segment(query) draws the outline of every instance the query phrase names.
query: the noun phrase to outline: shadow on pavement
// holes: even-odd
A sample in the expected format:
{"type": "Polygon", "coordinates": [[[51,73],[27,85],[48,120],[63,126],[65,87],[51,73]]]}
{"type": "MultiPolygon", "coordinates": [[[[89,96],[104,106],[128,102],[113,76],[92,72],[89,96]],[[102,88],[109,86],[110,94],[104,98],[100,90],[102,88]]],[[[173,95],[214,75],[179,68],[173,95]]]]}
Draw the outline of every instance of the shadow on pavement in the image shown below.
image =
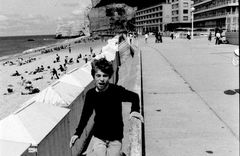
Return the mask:
{"type": "Polygon", "coordinates": [[[232,90],[226,90],[225,89],[224,94],[229,95],[236,95],[234,94],[239,93],[239,89],[234,89],[232,90]]]}

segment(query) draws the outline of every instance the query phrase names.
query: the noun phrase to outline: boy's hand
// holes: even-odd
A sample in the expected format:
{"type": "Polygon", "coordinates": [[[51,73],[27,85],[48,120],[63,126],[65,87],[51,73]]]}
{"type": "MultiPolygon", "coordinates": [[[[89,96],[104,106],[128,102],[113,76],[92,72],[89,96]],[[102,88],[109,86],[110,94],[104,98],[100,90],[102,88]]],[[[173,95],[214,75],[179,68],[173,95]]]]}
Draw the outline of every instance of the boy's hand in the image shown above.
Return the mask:
{"type": "Polygon", "coordinates": [[[143,123],[144,123],[144,120],[142,115],[138,112],[132,112],[130,115],[129,119],[132,119],[130,118],[134,117],[138,119],[143,123]]]}
{"type": "Polygon", "coordinates": [[[78,138],[78,136],[77,135],[73,135],[71,138],[70,142],[69,147],[72,148],[78,138]]]}

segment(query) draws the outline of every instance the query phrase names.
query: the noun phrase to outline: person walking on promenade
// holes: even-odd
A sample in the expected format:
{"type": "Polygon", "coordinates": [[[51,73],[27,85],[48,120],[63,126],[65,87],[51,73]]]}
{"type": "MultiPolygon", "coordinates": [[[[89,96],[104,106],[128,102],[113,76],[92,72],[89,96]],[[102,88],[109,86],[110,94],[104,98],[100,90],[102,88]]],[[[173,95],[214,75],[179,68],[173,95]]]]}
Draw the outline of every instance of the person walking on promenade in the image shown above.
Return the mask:
{"type": "Polygon", "coordinates": [[[162,38],[163,34],[162,31],[159,31],[158,34],[159,42],[162,43],[162,38]]]}
{"type": "Polygon", "coordinates": [[[159,34],[156,30],[155,35],[155,43],[159,43],[159,34]]]}
{"type": "Polygon", "coordinates": [[[145,43],[147,43],[148,37],[148,33],[146,33],[145,36],[145,43]]]}
{"type": "Polygon", "coordinates": [[[221,35],[219,31],[216,33],[216,38],[215,45],[219,45],[220,43],[220,41],[221,35]]]}
{"type": "Polygon", "coordinates": [[[187,39],[190,40],[191,39],[190,34],[190,32],[188,30],[187,35],[187,39]]]}
{"type": "Polygon", "coordinates": [[[87,155],[92,154],[98,156],[121,156],[121,151],[123,135],[123,129],[122,106],[122,102],[131,102],[132,104],[130,118],[135,117],[139,119],[143,122],[143,118],[140,113],[139,98],[138,94],[128,90],[121,86],[116,85],[109,82],[110,79],[113,73],[113,67],[111,63],[106,60],[106,58],[102,58],[98,60],[93,60],[92,65],[91,75],[93,76],[95,83],[95,87],[87,91],[84,103],[84,105],[80,121],[75,133],[71,138],[70,143],[70,149],[81,135],[90,117],[94,110],[95,114],[93,133],[93,143],[91,151],[87,151],[87,155]]]}
{"type": "Polygon", "coordinates": [[[208,37],[208,41],[211,42],[212,36],[212,34],[210,30],[208,37]]]}
{"type": "Polygon", "coordinates": [[[170,36],[173,41],[174,36],[174,32],[171,32],[170,35],[170,36]]]}

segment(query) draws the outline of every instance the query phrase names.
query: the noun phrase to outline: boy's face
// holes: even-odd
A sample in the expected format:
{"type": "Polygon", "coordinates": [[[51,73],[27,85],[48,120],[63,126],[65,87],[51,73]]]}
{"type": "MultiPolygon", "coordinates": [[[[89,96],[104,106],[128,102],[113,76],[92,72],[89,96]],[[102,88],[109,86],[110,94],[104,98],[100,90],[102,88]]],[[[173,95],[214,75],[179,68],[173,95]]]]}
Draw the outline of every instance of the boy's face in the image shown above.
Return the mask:
{"type": "Polygon", "coordinates": [[[97,86],[98,91],[105,91],[105,90],[108,86],[110,78],[108,74],[105,73],[98,69],[95,74],[94,76],[95,82],[96,88],[97,86]]]}

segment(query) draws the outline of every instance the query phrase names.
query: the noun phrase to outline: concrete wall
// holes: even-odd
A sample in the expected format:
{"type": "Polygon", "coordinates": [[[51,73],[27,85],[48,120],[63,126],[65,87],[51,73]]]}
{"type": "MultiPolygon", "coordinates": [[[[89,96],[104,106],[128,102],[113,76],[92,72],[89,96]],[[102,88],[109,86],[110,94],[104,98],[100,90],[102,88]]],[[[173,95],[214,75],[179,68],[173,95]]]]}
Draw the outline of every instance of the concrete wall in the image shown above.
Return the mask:
{"type": "Polygon", "coordinates": [[[230,44],[239,45],[239,32],[227,32],[225,33],[226,37],[226,38],[229,43],[230,44]]]}

